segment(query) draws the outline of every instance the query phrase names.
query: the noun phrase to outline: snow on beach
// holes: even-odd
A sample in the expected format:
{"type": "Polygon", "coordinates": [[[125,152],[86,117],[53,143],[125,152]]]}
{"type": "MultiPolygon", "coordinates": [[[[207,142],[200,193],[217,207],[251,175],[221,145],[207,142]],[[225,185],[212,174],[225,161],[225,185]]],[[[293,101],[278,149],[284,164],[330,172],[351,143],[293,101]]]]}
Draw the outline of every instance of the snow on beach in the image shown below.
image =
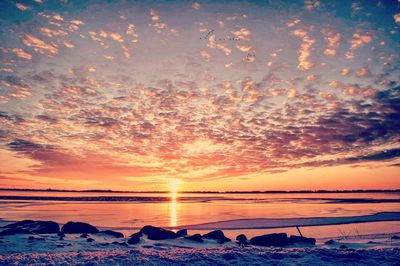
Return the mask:
{"type": "Polygon", "coordinates": [[[115,249],[104,251],[96,251],[68,252],[52,254],[45,253],[39,254],[13,254],[5,256],[0,256],[0,263],[3,265],[229,265],[233,264],[240,265],[379,265],[399,265],[400,249],[360,249],[356,250],[338,249],[312,248],[270,248],[248,247],[243,248],[227,246],[222,247],[197,249],[179,248],[160,250],[148,248],[115,249]]]}
{"type": "MultiPolygon", "coordinates": [[[[152,240],[144,234],[136,244],[127,244],[129,237],[118,238],[102,232],[85,234],[66,233],[62,238],[59,234],[22,234],[4,235],[0,237],[0,265],[134,265],[228,265],[232,264],[243,265],[348,265],[400,265],[400,234],[362,235],[356,235],[348,237],[339,236],[328,241],[318,238],[316,245],[300,243],[283,247],[262,247],[253,245],[239,246],[233,241],[229,241],[222,244],[216,240],[203,237],[203,243],[194,242],[184,237],[159,240],[152,240]]],[[[189,235],[193,233],[189,231],[189,235]]]]}
{"type": "Polygon", "coordinates": [[[340,217],[319,217],[297,218],[266,218],[244,219],[240,219],[225,221],[205,223],[203,224],[189,225],[179,226],[179,228],[196,229],[212,229],[216,228],[223,229],[246,229],[253,228],[251,229],[264,228],[275,228],[299,226],[333,225],[337,224],[358,223],[385,221],[400,221],[400,212],[380,212],[371,215],[340,217]]]}

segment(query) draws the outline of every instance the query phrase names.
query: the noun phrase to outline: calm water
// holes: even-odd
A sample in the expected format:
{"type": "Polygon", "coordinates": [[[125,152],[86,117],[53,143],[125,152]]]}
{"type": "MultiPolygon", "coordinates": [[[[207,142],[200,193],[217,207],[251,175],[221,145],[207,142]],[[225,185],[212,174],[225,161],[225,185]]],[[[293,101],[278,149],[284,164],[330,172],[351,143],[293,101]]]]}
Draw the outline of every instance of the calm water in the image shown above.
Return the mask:
{"type": "MultiPolygon", "coordinates": [[[[0,196],[15,196],[78,197],[110,196],[135,197],[146,197],[142,201],[115,201],[111,202],[103,201],[80,202],[76,201],[28,200],[0,200],[0,218],[6,220],[38,219],[43,220],[52,220],[62,223],[69,221],[84,221],[102,227],[110,227],[126,230],[139,228],[147,224],[170,227],[236,219],[253,218],[285,218],[318,217],[353,216],[373,214],[379,212],[400,211],[400,202],[380,202],[389,199],[400,199],[400,193],[320,193],[290,194],[286,193],[278,194],[181,194],[173,195],[161,193],[142,193],[138,194],[132,193],[91,193],[61,192],[30,192],[0,191],[0,196]],[[350,203],[342,203],[337,201],[341,199],[375,199],[379,202],[350,203]],[[146,201],[154,197],[167,197],[167,201],[159,202],[146,201]]],[[[399,223],[395,221],[394,226],[398,227],[399,223]]]]}

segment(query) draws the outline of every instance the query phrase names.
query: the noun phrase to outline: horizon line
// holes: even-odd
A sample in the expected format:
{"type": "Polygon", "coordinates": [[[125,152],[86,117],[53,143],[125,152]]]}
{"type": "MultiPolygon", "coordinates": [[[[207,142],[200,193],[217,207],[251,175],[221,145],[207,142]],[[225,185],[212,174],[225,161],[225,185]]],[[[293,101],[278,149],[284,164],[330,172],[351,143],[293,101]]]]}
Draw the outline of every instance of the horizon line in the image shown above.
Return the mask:
{"type": "MultiPolygon", "coordinates": [[[[242,193],[256,194],[257,193],[261,194],[285,193],[355,193],[392,192],[400,192],[400,188],[395,189],[360,189],[338,190],[330,190],[326,189],[312,190],[268,190],[246,191],[178,191],[178,193],[205,193],[214,194],[235,193],[239,194],[242,193]]],[[[164,190],[154,191],[130,191],[118,190],[90,189],[80,190],[58,189],[49,188],[45,189],[40,189],[18,188],[0,188],[0,191],[23,191],[62,192],[77,192],[75,193],[84,192],[88,192],[117,193],[171,193],[171,191],[164,190]]]]}

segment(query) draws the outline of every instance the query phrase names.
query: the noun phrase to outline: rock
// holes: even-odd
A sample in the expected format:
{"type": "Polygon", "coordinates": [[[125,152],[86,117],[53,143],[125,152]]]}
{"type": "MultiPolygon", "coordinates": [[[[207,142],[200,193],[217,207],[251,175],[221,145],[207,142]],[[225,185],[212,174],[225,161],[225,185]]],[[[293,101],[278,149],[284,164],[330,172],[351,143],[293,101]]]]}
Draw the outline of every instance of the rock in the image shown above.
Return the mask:
{"type": "Polygon", "coordinates": [[[251,245],[264,246],[285,246],[290,244],[289,239],[286,233],[275,233],[273,234],[268,234],[260,236],[253,237],[250,241],[251,245]]]}
{"type": "Polygon", "coordinates": [[[315,245],[316,241],[317,240],[313,238],[309,238],[301,236],[297,236],[291,235],[289,239],[289,242],[292,244],[301,243],[306,244],[315,245]]]}
{"type": "Polygon", "coordinates": [[[88,234],[86,233],[82,233],[80,236],[80,238],[88,238],[88,234]]]}
{"type": "Polygon", "coordinates": [[[63,225],[61,232],[65,233],[65,234],[84,233],[89,233],[94,234],[99,232],[99,230],[95,227],[87,223],[79,222],[74,222],[70,221],[63,225]]]}
{"type": "Polygon", "coordinates": [[[331,239],[331,240],[326,241],[325,244],[327,245],[331,245],[337,242],[335,241],[331,239]]]}
{"type": "Polygon", "coordinates": [[[136,244],[140,242],[140,238],[136,237],[132,237],[126,242],[129,244],[135,245],[136,244]]]}
{"type": "Polygon", "coordinates": [[[195,235],[183,237],[186,239],[196,242],[202,243],[203,241],[202,236],[199,234],[195,234],[195,235]]]}
{"type": "Polygon", "coordinates": [[[176,235],[173,231],[167,230],[159,227],[149,226],[151,225],[146,225],[139,231],[142,233],[147,235],[149,240],[150,239],[153,240],[157,240],[172,239],[176,237],[176,235]]]}
{"type": "Polygon", "coordinates": [[[248,241],[246,235],[242,234],[241,234],[236,237],[237,243],[239,246],[242,245],[248,245],[248,241]]]}
{"type": "Polygon", "coordinates": [[[342,249],[346,249],[349,248],[345,245],[342,245],[338,248],[342,249]]]}
{"type": "Polygon", "coordinates": [[[140,238],[131,238],[126,242],[129,244],[134,245],[140,242],[140,238]]]}
{"type": "Polygon", "coordinates": [[[203,235],[203,238],[210,239],[218,240],[219,243],[222,243],[232,241],[229,238],[225,237],[224,233],[220,230],[216,230],[214,231],[213,231],[203,235]]]}
{"type": "Polygon", "coordinates": [[[132,234],[130,239],[128,240],[128,244],[136,244],[140,242],[140,238],[142,237],[142,233],[138,232],[133,234],[132,234]]]}
{"type": "Polygon", "coordinates": [[[135,232],[137,233],[133,233],[130,237],[139,237],[139,238],[143,236],[144,235],[140,232],[135,232]]]}
{"type": "Polygon", "coordinates": [[[393,240],[399,240],[400,238],[400,236],[395,235],[390,238],[393,240]]]}
{"type": "Polygon", "coordinates": [[[27,230],[31,232],[31,233],[42,234],[55,234],[60,232],[60,228],[58,224],[56,222],[50,221],[38,221],[28,220],[25,220],[6,225],[4,228],[17,228],[27,230]]]}
{"type": "Polygon", "coordinates": [[[0,232],[0,236],[14,235],[19,234],[32,234],[31,231],[25,229],[17,228],[9,228],[0,232]]]}
{"type": "Polygon", "coordinates": [[[187,229],[182,229],[176,232],[176,238],[184,236],[186,236],[188,233],[187,229]]]}
{"type": "Polygon", "coordinates": [[[93,242],[96,241],[92,238],[87,238],[86,241],[89,242],[93,242]]]}
{"type": "Polygon", "coordinates": [[[101,234],[104,234],[112,236],[116,238],[124,238],[124,235],[122,233],[115,231],[109,230],[106,230],[98,232],[101,234]]]}

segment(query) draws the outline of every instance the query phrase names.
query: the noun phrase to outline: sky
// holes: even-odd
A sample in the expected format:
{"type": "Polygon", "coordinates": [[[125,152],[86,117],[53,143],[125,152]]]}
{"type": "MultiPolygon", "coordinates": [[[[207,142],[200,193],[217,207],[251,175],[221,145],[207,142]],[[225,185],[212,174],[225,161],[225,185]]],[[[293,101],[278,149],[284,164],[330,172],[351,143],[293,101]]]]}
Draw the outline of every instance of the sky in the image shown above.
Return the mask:
{"type": "Polygon", "coordinates": [[[40,0],[19,1],[3,0],[0,4],[0,187],[10,188],[103,189],[144,191],[167,190],[171,187],[192,191],[338,189],[400,189],[400,33],[400,2],[396,0],[374,1],[325,1],[309,0],[277,1],[62,1],[40,0]]]}

